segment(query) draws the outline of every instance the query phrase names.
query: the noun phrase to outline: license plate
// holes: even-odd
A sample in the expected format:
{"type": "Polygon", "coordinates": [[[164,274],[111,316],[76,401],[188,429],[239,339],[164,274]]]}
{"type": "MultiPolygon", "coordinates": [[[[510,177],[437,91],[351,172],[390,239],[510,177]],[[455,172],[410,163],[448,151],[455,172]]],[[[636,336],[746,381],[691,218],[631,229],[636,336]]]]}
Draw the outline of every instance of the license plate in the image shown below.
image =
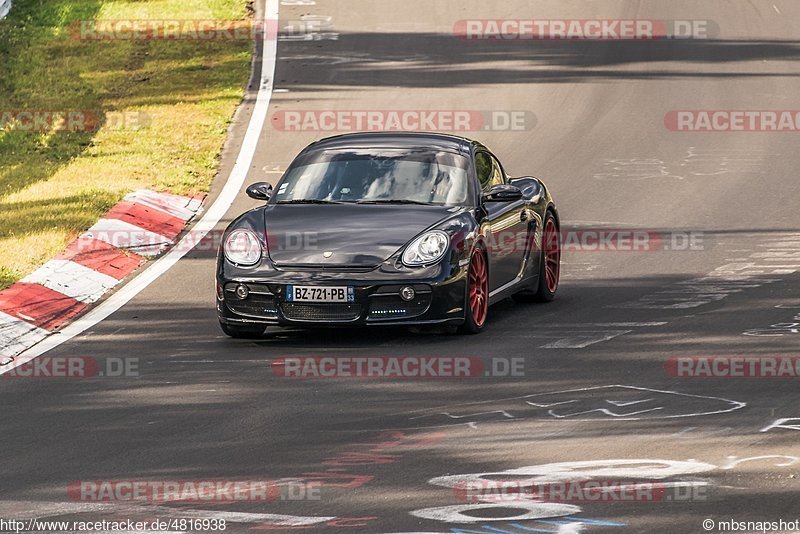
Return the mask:
{"type": "Polygon", "coordinates": [[[287,285],[286,298],[287,302],[354,302],[354,288],[350,286],[303,286],[287,285]]]}

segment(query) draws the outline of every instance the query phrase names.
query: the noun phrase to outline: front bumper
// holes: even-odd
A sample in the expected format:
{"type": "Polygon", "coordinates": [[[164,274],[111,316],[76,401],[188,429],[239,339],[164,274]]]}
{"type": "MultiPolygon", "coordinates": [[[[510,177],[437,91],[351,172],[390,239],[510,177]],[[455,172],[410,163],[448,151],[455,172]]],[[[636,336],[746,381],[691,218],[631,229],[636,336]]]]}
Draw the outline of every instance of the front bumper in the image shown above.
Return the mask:
{"type": "MultiPolygon", "coordinates": [[[[261,279],[252,277],[217,277],[217,310],[220,322],[231,324],[254,324],[288,326],[324,327],[333,326],[456,324],[463,324],[466,289],[466,269],[458,269],[432,278],[404,279],[382,276],[370,279],[369,273],[337,273],[333,276],[326,276],[322,273],[284,272],[277,276],[273,273],[261,279]],[[355,289],[353,303],[324,303],[290,302],[286,299],[288,285],[326,286],[351,286],[355,289]],[[415,289],[415,297],[407,302],[400,297],[400,290],[406,286],[415,289]],[[235,291],[238,286],[247,286],[247,298],[241,298],[235,291]]],[[[443,267],[440,271],[450,270],[443,267]]]]}

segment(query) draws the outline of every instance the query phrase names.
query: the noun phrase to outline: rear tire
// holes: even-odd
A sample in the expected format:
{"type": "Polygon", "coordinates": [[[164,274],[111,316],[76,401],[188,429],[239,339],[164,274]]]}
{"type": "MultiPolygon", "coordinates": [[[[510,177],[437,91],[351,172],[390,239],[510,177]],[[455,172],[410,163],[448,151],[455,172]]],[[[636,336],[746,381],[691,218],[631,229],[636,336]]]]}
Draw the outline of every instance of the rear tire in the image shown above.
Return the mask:
{"type": "Polygon", "coordinates": [[[542,241],[542,258],[537,291],[535,295],[536,300],[542,302],[550,302],[555,298],[560,282],[560,263],[561,259],[560,238],[560,234],[558,226],[552,213],[548,212],[545,219],[543,236],[542,241]]]}
{"type": "Polygon", "coordinates": [[[520,303],[541,302],[549,302],[555,299],[560,280],[560,260],[561,252],[558,226],[552,213],[548,211],[544,223],[544,228],[542,240],[542,252],[540,258],[540,266],[537,286],[535,291],[526,290],[512,296],[513,301],[520,303]]]}
{"type": "Polygon", "coordinates": [[[488,301],[489,297],[488,282],[488,264],[485,253],[479,249],[475,249],[471,255],[467,278],[467,288],[465,298],[465,322],[459,327],[459,334],[477,334],[483,329],[488,315],[488,301]]]}
{"type": "Polygon", "coordinates": [[[258,325],[233,325],[220,322],[220,327],[227,336],[239,339],[255,339],[259,338],[264,334],[266,327],[258,325]]]}

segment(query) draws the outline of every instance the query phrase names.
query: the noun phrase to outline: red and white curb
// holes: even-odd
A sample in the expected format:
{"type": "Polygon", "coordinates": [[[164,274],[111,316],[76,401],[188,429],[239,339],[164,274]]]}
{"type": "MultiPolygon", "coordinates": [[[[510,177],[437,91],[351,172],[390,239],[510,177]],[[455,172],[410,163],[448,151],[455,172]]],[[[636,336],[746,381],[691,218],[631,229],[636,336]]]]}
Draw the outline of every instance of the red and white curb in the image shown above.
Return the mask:
{"type": "MultiPolygon", "coordinates": [[[[222,189],[214,202],[204,210],[204,214],[193,226],[191,234],[184,236],[179,244],[172,248],[133,277],[126,284],[83,315],[58,330],[58,335],[52,335],[31,346],[28,337],[36,337],[37,333],[29,328],[19,333],[21,337],[7,337],[29,348],[13,359],[0,355],[0,375],[29,362],[92,328],[124,306],[154,281],[167,272],[189,252],[201,240],[221,222],[246,182],[255,153],[261,140],[261,135],[268,113],[274,85],[274,77],[277,61],[277,50],[280,0],[263,0],[263,23],[267,31],[263,32],[262,46],[263,50],[259,65],[254,62],[253,68],[260,70],[257,93],[244,137],[234,165],[222,189]]],[[[5,328],[12,329],[18,327],[19,316],[11,314],[13,320],[5,328]]],[[[0,322],[0,347],[5,346],[2,330],[4,323],[0,322]]],[[[191,204],[186,204],[186,208],[192,210],[191,204]]],[[[31,322],[24,320],[27,325],[34,326],[31,322]]]]}
{"type": "Polygon", "coordinates": [[[0,292],[0,366],[7,364],[17,355],[37,343],[81,313],[134,271],[150,257],[155,257],[171,247],[187,223],[199,212],[205,195],[190,197],[140,190],[128,195],[84,234],[72,242],[64,252],[9,288],[0,292]]]}

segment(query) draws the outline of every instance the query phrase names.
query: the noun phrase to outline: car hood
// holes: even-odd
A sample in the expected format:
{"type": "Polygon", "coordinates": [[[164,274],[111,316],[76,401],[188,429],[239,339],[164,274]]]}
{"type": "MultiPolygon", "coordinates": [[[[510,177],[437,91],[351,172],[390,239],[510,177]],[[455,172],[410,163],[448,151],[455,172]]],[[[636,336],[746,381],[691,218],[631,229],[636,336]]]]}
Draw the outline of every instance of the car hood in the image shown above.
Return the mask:
{"type": "Polygon", "coordinates": [[[326,205],[269,205],[264,211],[269,258],[278,266],[363,267],[375,267],[392,256],[395,252],[428,227],[450,217],[462,208],[437,206],[344,204],[326,205]]]}

